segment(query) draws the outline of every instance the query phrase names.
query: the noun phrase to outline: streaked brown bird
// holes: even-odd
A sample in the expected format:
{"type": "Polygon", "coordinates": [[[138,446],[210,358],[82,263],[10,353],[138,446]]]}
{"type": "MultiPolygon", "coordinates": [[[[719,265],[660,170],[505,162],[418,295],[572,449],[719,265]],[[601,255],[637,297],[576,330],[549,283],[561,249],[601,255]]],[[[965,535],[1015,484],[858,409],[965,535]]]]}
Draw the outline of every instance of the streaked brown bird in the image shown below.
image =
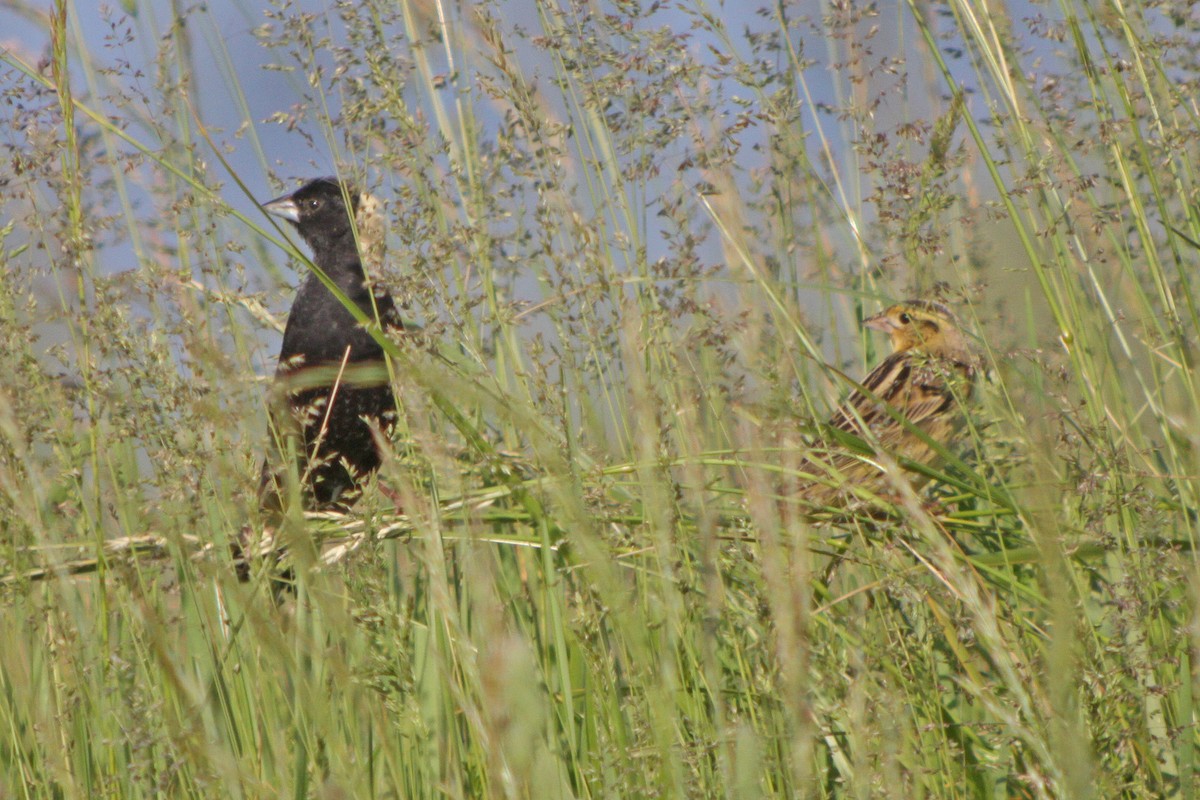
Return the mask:
{"type": "Polygon", "coordinates": [[[827,422],[827,435],[808,451],[799,471],[804,474],[796,492],[808,507],[846,507],[874,496],[895,494],[899,476],[918,489],[928,478],[914,470],[897,471],[893,465],[905,460],[921,464],[935,463],[937,452],[926,439],[945,445],[964,423],[963,404],[971,397],[978,364],[951,310],[940,303],[926,300],[909,300],[890,307],[863,322],[867,327],[889,334],[894,351],[862,380],[827,422]],[[850,434],[863,444],[840,434],[850,434]]]}
{"type": "Polygon", "coordinates": [[[376,199],[335,178],[321,178],[308,182],[293,193],[263,204],[266,212],[290,221],[313,251],[312,262],[344,298],[361,312],[366,322],[361,321],[315,272],[306,276],[289,311],[275,378],[272,414],[273,443],[262,470],[259,495],[263,510],[273,514],[284,509],[287,490],[285,452],[295,452],[302,507],[313,510],[346,508],[357,499],[363,482],[382,465],[377,437],[391,432],[396,416],[396,400],[388,378],[384,350],[368,328],[377,325],[388,331],[403,328],[391,294],[368,281],[361,255],[376,252],[382,240],[383,222],[376,199]]]}

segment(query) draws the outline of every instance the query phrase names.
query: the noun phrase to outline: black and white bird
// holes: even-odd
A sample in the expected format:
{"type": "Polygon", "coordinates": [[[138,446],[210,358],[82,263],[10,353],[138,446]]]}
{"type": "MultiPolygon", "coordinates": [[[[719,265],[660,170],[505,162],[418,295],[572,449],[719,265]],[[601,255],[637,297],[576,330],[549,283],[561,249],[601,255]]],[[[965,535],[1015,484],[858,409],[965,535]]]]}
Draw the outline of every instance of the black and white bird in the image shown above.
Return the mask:
{"type": "Polygon", "coordinates": [[[380,438],[389,435],[396,419],[396,404],[383,349],[370,330],[403,330],[392,296],[370,282],[364,270],[363,255],[376,251],[382,240],[383,219],[376,199],[335,178],[317,178],[292,193],[263,204],[264,211],[291,222],[312,250],[312,262],[338,292],[334,293],[315,271],[304,278],[288,316],[275,377],[271,418],[273,445],[263,467],[259,495],[265,513],[280,513],[286,506],[290,487],[298,488],[302,508],[309,510],[345,509],[357,500],[363,482],[381,466],[380,438]],[[288,480],[288,453],[295,454],[298,482],[288,480]],[[364,323],[347,306],[346,299],[362,313],[364,323]]]}

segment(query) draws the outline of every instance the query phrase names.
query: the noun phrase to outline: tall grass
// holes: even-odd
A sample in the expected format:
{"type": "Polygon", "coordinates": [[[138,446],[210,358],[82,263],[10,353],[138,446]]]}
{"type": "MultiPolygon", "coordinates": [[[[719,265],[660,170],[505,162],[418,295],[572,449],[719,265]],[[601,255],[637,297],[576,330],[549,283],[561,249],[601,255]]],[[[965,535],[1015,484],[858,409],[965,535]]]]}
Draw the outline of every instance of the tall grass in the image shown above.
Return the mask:
{"type": "Polygon", "coordinates": [[[316,14],[284,2],[252,22],[262,57],[292,88],[266,112],[208,6],[110,9],[107,37],[89,36],[68,2],[24,12],[45,34],[46,58],[16,45],[1,52],[5,158],[0,240],[0,797],[1191,797],[1195,790],[1197,414],[1195,267],[1200,234],[1195,172],[1200,21],[1156,3],[777,4],[752,15],[697,3],[641,8],[635,4],[359,2],[316,14]],[[298,567],[296,596],[276,606],[267,569],[239,584],[229,545],[255,524],[253,489],[265,438],[264,385],[296,275],[279,270],[290,245],[248,204],[333,164],[389,202],[391,239],[381,275],[439,351],[399,346],[393,355],[403,423],[379,481],[350,516],[320,515],[283,531],[298,567]],[[858,323],[885,301],[935,295],[955,305],[988,365],[967,429],[925,495],[883,499],[870,515],[814,520],[786,493],[798,432],[824,416],[883,349],[858,323]]]}

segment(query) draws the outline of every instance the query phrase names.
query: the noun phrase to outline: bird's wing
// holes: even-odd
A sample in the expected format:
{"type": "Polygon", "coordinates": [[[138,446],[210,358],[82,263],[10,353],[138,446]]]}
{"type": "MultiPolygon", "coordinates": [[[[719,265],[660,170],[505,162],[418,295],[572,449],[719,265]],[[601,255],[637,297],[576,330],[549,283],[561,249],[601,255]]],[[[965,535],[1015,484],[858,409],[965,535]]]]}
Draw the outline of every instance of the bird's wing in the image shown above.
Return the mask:
{"type": "Polygon", "coordinates": [[[380,321],[383,327],[387,331],[405,331],[415,326],[411,323],[406,323],[402,317],[398,309],[394,304],[389,302],[386,307],[380,309],[380,321]]]}
{"type": "Polygon", "coordinates": [[[828,422],[831,427],[859,435],[866,429],[879,434],[888,427],[902,424],[884,407],[884,403],[914,426],[949,410],[955,402],[955,376],[970,377],[970,366],[907,351],[890,355],[863,380],[862,385],[866,392],[855,389],[828,422]]]}

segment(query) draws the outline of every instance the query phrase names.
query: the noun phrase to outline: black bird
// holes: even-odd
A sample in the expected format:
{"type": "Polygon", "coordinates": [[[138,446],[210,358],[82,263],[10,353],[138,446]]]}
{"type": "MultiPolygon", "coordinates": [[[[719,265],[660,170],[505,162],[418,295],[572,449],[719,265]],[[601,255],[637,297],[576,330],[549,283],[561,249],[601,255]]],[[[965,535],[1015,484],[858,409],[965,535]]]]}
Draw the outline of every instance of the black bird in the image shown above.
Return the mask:
{"type": "MultiPolygon", "coordinates": [[[[389,434],[395,422],[396,406],[382,348],[365,326],[314,272],[304,279],[287,319],[276,375],[272,419],[277,447],[264,463],[259,494],[264,511],[275,515],[284,509],[286,467],[283,453],[296,453],[303,508],[317,510],[346,509],[359,497],[362,482],[378,469],[382,459],[376,436],[389,434]]],[[[377,200],[334,178],[317,178],[290,194],[264,204],[263,209],[292,223],[313,252],[312,262],[373,325],[377,320],[386,331],[403,329],[391,294],[370,284],[364,271],[362,253],[370,253],[382,240],[382,221],[377,200]]]]}

